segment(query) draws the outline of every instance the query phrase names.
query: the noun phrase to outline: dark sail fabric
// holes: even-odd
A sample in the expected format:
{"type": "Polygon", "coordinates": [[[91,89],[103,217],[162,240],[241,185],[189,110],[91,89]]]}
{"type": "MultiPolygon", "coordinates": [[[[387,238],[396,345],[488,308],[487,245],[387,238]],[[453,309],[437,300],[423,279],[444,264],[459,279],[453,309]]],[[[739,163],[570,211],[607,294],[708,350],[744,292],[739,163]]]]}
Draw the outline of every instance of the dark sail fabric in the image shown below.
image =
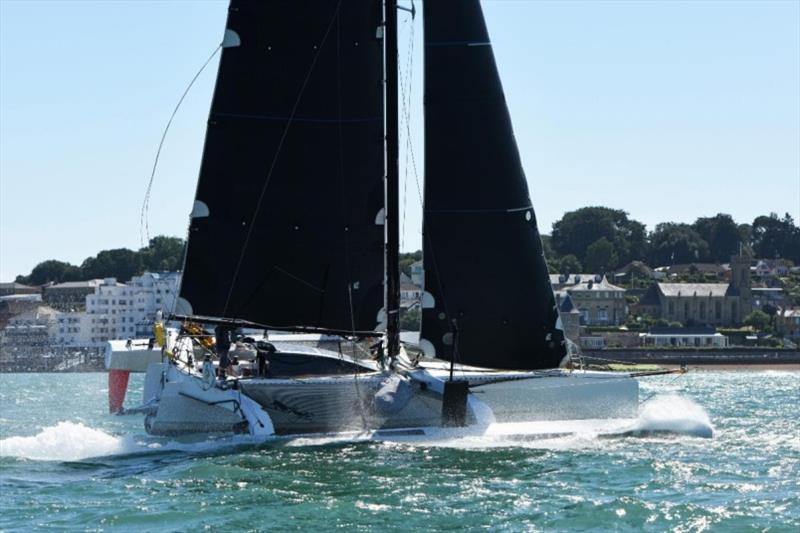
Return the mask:
{"type": "Polygon", "coordinates": [[[425,150],[424,256],[426,297],[423,301],[421,344],[439,358],[451,360],[456,346],[455,361],[474,366],[509,369],[537,369],[557,367],[566,353],[562,331],[557,326],[558,317],[536,221],[480,4],[477,0],[440,0],[423,2],[425,50],[425,150]]]}
{"type": "Polygon", "coordinates": [[[383,67],[382,44],[376,32],[381,23],[381,3],[377,0],[233,0],[230,5],[219,70],[210,113],[177,313],[237,319],[278,327],[308,327],[336,330],[374,330],[383,300],[384,255],[382,222],[384,161],[383,67]]]}

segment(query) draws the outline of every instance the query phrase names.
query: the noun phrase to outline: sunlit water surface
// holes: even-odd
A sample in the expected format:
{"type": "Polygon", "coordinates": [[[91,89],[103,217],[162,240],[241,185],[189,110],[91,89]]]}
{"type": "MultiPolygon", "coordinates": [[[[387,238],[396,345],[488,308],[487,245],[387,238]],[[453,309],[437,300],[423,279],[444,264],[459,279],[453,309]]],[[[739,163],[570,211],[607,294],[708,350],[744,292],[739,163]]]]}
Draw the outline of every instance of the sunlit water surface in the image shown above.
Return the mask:
{"type": "MultiPolygon", "coordinates": [[[[641,530],[660,531],[745,530],[800,531],[800,372],[699,372],[679,377],[658,377],[642,381],[641,398],[653,397],[645,404],[639,423],[675,416],[709,417],[715,432],[711,440],[687,436],[603,438],[594,426],[573,436],[540,440],[500,435],[421,442],[387,442],[320,439],[256,443],[243,436],[184,443],[145,435],[141,416],[106,415],[106,374],[0,374],[0,531],[26,531],[36,528],[133,531],[264,530],[302,529],[429,530],[488,528],[495,530],[641,530]]],[[[142,376],[133,379],[128,403],[140,399],[142,376]]]]}

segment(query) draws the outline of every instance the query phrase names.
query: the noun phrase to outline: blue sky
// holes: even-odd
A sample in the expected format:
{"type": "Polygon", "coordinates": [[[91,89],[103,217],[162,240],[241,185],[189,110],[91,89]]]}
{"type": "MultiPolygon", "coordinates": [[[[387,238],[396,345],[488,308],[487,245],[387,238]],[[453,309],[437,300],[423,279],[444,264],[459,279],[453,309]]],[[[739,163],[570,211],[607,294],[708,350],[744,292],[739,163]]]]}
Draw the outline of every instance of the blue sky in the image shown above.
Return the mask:
{"type": "MultiPolygon", "coordinates": [[[[591,204],[622,208],[651,228],[660,221],[692,222],[696,217],[726,212],[742,223],[773,210],[800,218],[800,2],[791,0],[747,2],[559,1],[488,0],[483,6],[540,225],[545,233],[564,212],[591,204]]],[[[101,249],[139,246],[141,204],[161,131],[183,90],[221,38],[227,6],[226,1],[0,1],[0,280],[9,281],[44,259],[57,258],[78,264],[101,249]]],[[[195,186],[217,61],[200,77],[178,113],[164,147],[151,199],[150,233],[184,236],[195,186]]],[[[421,22],[415,22],[411,125],[418,170],[422,171],[421,22]]],[[[420,208],[411,171],[403,248],[418,248],[420,208]]],[[[401,56],[406,57],[412,31],[407,14],[401,17],[401,56]]]]}

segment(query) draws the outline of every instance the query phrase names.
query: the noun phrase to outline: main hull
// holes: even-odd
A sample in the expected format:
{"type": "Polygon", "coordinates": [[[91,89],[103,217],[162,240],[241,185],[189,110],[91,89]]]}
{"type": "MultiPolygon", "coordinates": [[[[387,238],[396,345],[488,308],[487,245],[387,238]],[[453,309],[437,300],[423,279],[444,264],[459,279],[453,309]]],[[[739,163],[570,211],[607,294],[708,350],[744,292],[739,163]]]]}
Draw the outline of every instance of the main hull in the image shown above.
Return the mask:
{"type": "MultiPolygon", "coordinates": [[[[220,390],[169,365],[154,365],[150,371],[163,374],[164,386],[158,399],[158,409],[147,418],[147,432],[158,435],[247,431],[249,425],[242,403],[245,398],[270,421],[270,433],[278,435],[376,431],[438,427],[442,425],[442,400],[447,374],[436,368],[417,368],[401,376],[379,372],[325,377],[289,379],[241,379],[237,389],[220,390]],[[405,393],[396,393],[389,403],[377,400],[392,386],[392,380],[401,380],[405,393]]],[[[635,417],[638,409],[638,382],[625,374],[555,371],[547,373],[505,372],[470,370],[461,372],[461,377],[470,383],[466,424],[472,426],[487,425],[496,422],[520,422],[635,417]]]]}

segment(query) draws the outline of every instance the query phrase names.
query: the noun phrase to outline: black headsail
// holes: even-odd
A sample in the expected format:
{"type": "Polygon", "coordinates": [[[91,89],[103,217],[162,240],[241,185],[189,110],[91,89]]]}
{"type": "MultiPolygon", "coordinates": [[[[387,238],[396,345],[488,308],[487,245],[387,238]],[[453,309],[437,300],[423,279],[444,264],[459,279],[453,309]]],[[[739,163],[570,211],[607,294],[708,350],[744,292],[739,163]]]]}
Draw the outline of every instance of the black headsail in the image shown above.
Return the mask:
{"type": "Polygon", "coordinates": [[[271,326],[367,331],[376,329],[378,312],[383,305],[384,249],[383,204],[384,190],[383,46],[378,31],[383,17],[380,0],[231,0],[221,60],[209,119],[177,313],[242,320],[271,326]]]}
{"type": "Polygon", "coordinates": [[[424,237],[425,291],[421,336],[423,346],[441,359],[454,359],[463,364],[506,369],[536,369],[557,367],[565,354],[563,333],[557,326],[558,317],[536,221],[479,0],[438,0],[423,2],[425,49],[425,164],[424,237]]]}

